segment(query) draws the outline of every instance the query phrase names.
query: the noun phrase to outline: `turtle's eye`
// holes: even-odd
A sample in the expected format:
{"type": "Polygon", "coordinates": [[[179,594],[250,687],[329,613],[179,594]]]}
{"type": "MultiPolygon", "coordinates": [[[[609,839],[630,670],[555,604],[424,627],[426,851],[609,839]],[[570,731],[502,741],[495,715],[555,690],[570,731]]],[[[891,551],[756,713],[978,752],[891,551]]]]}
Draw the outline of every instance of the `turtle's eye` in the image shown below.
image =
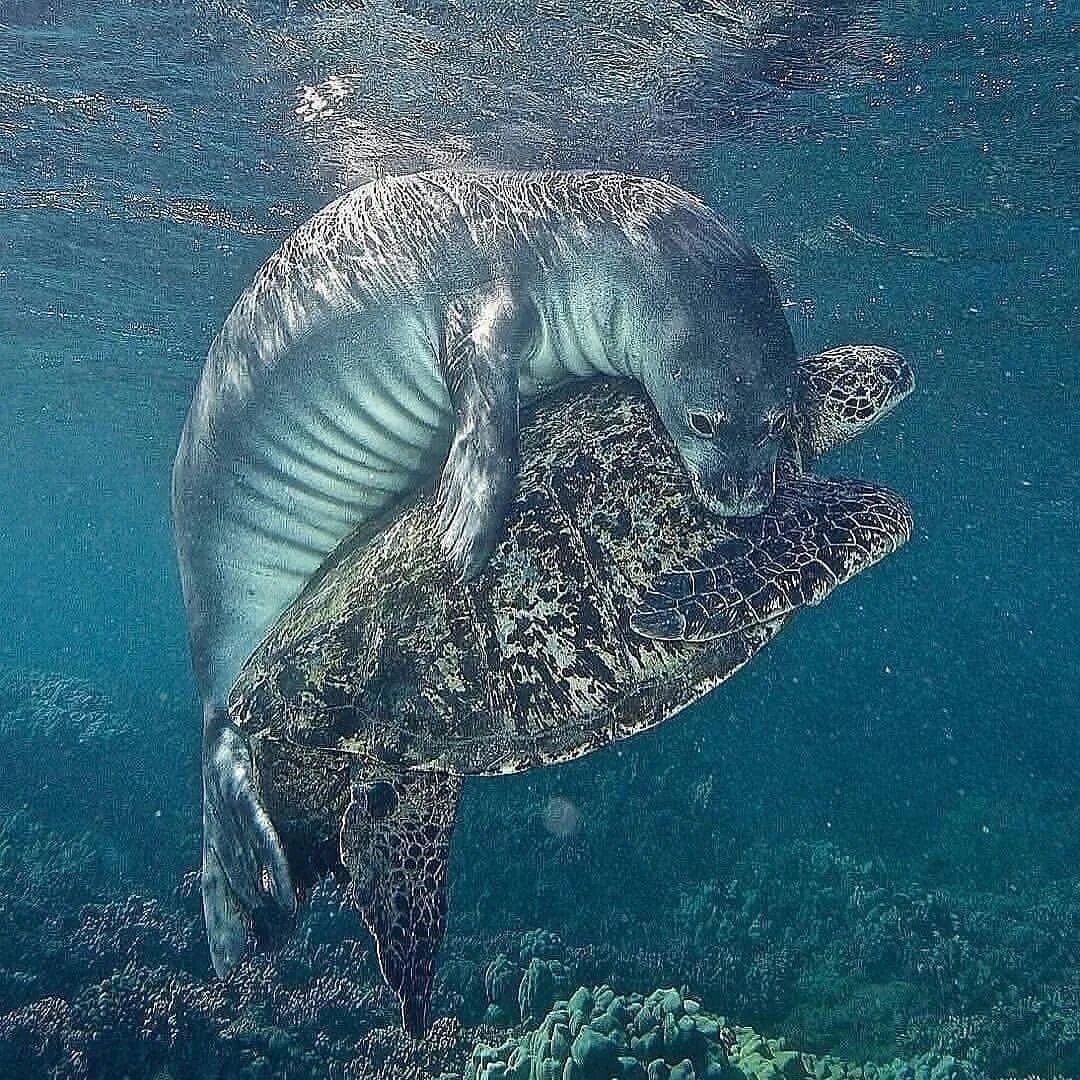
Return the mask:
{"type": "Polygon", "coordinates": [[[690,429],[694,434],[702,438],[711,439],[716,436],[716,428],[713,419],[706,413],[699,411],[692,410],[687,412],[687,422],[690,429]]]}

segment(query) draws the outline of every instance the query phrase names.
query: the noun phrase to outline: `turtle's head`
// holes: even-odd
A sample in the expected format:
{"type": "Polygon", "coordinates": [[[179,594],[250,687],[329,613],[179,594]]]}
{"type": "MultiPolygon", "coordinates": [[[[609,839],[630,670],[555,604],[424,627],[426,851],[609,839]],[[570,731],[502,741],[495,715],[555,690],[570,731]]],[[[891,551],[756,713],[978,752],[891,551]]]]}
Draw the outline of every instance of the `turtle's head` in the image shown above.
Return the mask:
{"type": "Polygon", "coordinates": [[[857,436],[884,416],[913,390],[915,381],[911,367],[899,354],[885,347],[869,345],[852,345],[839,347],[798,360],[799,380],[796,404],[798,444],[804,458],[812,460],[857,436]]]}
{"type": "Polygon", "coordinates": [[[722,300],[698,311],[687,326],[666,326],[666,345],[644,368],[643,380],[660,418],[683,462],[698,499],[710,512],[723,516],[751,516],[764,510],[775,493],[777,459],[782,446],[790,441],[798,376],[794,344],[782,312],[765,298],[743,296],[737,310],[722,300]]]}

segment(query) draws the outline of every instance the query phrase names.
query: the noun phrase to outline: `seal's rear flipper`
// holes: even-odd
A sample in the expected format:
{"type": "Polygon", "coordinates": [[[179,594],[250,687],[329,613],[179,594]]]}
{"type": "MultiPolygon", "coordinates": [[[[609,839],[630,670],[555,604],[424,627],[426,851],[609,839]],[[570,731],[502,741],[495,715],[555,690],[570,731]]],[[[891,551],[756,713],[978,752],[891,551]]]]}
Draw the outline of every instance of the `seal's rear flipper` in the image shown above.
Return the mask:
{"type": "Polygon", "coordinates": [[[393,772],[358,765],[353,769],[352,796],[341,826],[341,860],[351,877],[354,900],[376,943],[378,959],[384,978],[400,999],[403,1027],[417,1038],[426,1031],[435,964],[435,956],[445,931],[447,906],[446,887],[448,853],[462,780],[440,772],[393,772]]]}
{"type": "Polygon", "coordinates": [[[784,482],[770,507],[761,514],[732,525],[734,535],[701,554],[697,562],[661,576],[644,595],[629,621],[633,631],[653,639],[704,642],[789,614],[800,606],[817,604],[841,584],[899,548],[910,537],[913,523],[905,501],[886,489],[857,481],[831,480],[805,475],[784,482]]]}
{"type": "Polygon", "coordinates": [[[204,717],[203,752],[203,841],[202,892],[204,913],[213,966],[220,977],[233,968],[247,950],[252,936],[271,938],[283,919],[293,917],[298,903],[285,853],[262,799],[248,742],[223,710],[207,707],[204,717]]]}

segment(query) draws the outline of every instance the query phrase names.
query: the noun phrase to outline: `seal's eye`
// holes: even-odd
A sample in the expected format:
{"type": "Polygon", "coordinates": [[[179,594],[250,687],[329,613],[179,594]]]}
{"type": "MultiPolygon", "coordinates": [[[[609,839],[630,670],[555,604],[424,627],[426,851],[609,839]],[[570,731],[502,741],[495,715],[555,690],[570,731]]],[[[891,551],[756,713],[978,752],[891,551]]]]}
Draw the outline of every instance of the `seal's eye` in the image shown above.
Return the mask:
{"type": "Polygon", "coordinates": [[[693,433],[702,438],[710,439],[715,437],[716,431],[713,419],[704,412],[696,411],[687,411],[687,418],[688,425],[693,433]]]}

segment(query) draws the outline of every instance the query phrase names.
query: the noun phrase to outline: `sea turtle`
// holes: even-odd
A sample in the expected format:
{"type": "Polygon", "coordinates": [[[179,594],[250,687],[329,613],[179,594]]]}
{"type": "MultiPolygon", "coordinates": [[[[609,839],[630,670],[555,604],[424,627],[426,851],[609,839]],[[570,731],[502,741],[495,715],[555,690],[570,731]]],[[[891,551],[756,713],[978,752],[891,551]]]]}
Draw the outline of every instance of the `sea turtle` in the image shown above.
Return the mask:
{"type": "Polygon", "coordinates": [[[658,724],[730,677],[776,634],[787,617],[898,548],[911,534],[910,514],[899,496],[866,482],[820,478],[803,470],[810,459],[863,430],[909,392],[914,382],[907,363],[890,350],[862,347],[834,350],[803,361],[795,437],[770,507],[757,517],[725,520],[703,510],[649,402],[632,385],[604,383],[545,402],[523,427],[520,486],[491,565],[474,583],[456,581],[440,554],[434,500],[424,497],[371,542],[339,551],[251,655],[228,699],[231,720],[251,743],[259,788],[301,878],[335,866],[347,870],[354,899],[375,938],[382,972],[401,1000],[403,1024],[414,1034],[425,1030],[436,952],[445,927],[446,861],[462,777],[514,772],[572,759],[658,724]]]}

